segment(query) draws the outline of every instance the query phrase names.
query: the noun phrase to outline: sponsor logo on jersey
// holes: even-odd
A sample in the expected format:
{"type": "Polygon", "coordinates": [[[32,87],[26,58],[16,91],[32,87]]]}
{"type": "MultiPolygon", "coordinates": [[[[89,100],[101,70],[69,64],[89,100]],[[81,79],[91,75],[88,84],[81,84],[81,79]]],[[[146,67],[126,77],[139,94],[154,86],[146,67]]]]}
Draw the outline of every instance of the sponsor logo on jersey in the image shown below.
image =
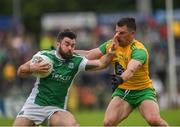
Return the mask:
{"type": "Polygon", "coordinates": [[[74,63],[69,63],[68,68],[73,69],[74,67],[74,63]]]}
{"type": "Polygon", "coordinates": [[[59,63],[59,67],[60,66],[64,63],[60,61],[59,63]]]}
{"type": "Polygon", "coordinates": [[[58,81],[67,81],[71,80],[71,76],[66,75],[68,76],[64,75],[63,75],[53,72],[52,75],[52,79],[58,81]]]}

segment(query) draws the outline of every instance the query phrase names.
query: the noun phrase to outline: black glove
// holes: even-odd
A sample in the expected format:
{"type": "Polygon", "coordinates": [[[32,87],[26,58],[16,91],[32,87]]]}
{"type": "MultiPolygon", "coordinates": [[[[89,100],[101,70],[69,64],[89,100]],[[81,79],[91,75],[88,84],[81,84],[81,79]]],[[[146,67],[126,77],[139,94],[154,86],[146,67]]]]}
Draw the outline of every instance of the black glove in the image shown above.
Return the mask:
{"type": "Polygon", "coordinates": [[[117,75],[111,75],[111,85],[113,93],[115,90],[118,86],[118,85],[123,83],[124,82],[122,78],[123,77],[121,77],[117,75]]]}

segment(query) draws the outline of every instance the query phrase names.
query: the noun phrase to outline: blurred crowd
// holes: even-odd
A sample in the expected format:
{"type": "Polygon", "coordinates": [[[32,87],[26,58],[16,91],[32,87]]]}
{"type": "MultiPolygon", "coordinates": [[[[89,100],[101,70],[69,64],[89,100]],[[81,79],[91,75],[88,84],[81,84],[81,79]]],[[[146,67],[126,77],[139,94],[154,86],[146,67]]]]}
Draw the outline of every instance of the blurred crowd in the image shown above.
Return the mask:
{"type": "MultiPolygon", "coordinates": [[[[57,34],[60,29],[52,31],[43,31],[39,37],[33,34],[29,34],[22,24],[20,24],[15,28],[11,28],[6,30],[0,29],[0,93],[0,114],[3,116],[14,117],[17,113],[24,102],[26,97],[28,96],[33,86],[34,80],[35,82],[35,77],[31,77],[23,78],[18,77],[16,73],[18,67],[26,61],[31,59],[32,55],[36,53],[39,50],[43,50],[50,49],[54,44],[57,34]]],[[[167,78],[168,60],[167,30],[165,22],[160,23],[156,21],[154,17],[149,17],[144,20],[138,21],[138,27],[137,32],[136,39],[142,41],[149,50],[150,58],[150,74],[156,88],[159,96],[167,93],[168,77],[167,78]]],[[[104,109],[111,97],[111,92],[109,74],[112,73],[112,68],[110,67],[104,70],[95,72],[86,72],[80,73],[77,77],[74,82],[75,85],[72,87],[70,95],[69,107],[71,110],[86,109],[104,109]]],[[[111,38],[114,33],[115,28],[115,24],[98,24],[96,27],[90,28],[85,27],[72,29],[78,34],[77,40],[77,44],[76,49],[84,49],[88,50],[97,47],[101,44],[107,40],[111,38]]],[[[180,57],[180,34],[175,34],[175,40],[176,54],[177,58],[180,57]]],[[[160,106],[165,107],[166,101],[162,99],[160,106]]],[[[178,76],[179,72],[177,68],[178,76]]]]}

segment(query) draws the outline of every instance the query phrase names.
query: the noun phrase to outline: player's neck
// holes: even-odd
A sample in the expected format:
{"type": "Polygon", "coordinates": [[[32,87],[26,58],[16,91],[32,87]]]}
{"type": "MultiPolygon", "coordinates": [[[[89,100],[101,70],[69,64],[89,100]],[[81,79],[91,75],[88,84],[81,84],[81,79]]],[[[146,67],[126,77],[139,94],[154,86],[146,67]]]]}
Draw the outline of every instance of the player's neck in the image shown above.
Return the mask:
{"type": "Polygon", "coordinates": [[[66,59],[62,58],[62,56],[56,51],[55,50],[55,54],[57,58],[61,60],[65,60],[66,59]]]}

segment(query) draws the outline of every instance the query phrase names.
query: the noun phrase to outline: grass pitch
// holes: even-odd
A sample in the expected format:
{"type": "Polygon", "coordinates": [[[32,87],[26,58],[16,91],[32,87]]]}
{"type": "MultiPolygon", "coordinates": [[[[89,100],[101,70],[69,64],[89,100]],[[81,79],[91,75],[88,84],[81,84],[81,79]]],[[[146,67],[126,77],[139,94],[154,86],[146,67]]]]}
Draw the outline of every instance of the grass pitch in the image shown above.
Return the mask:
{"type": "MultiPolygon", "coordinates": [[[[103,121],[104,111],[81,111],[79,112],[73,112],[73,113],[80,125],[81,126],[101,126],[103,125],[103,121]]],[[[170,126],[180,126],[180,109],[169,109],[167,110],[161,111],[161,116],[168,122],[170,126]]],[[[123,126],[146,126],[148,125],[145,121],[141,116],[138,111],[135,110],[135,111],[131,113],[129,117],[123,121],[120,125],[123,126]]],[[[0,118],[0,126],[12,126],[13,120],[14,119],[0,118]]]]}

